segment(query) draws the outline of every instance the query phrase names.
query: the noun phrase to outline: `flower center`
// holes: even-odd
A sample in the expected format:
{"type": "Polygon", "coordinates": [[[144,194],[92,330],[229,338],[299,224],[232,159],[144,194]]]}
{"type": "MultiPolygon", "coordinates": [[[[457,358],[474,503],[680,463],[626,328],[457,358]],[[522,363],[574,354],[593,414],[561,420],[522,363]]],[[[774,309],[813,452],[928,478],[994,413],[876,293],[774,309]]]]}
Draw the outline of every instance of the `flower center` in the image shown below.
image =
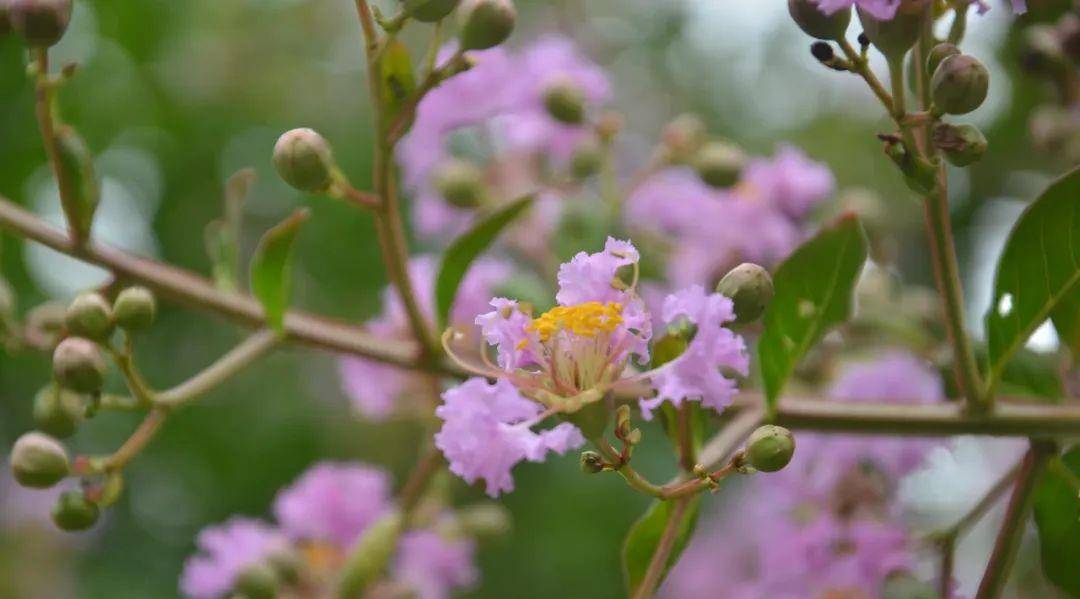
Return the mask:
{"type": "Polygon", "coordinates": [[[539,316],[526,326],[526,330],[537,333],[542,342],[546,342],[561,331],[568,331],[579,337],[593,338],[602,333],[612,333],[623,321],[622,313],[623,305],[616,302],[603,303],[592,301],[570,306],[558,306],[539,316]]]}

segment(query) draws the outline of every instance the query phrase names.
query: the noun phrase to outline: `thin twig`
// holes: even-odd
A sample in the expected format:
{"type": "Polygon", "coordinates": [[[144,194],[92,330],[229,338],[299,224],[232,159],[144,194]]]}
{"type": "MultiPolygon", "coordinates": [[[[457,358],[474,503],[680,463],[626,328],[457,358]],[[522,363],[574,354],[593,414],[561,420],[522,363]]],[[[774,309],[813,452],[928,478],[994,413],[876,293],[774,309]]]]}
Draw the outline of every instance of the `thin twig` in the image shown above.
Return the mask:
{"type": "Polygon", "coordinates": [[[670,508],[669,516],[662,535],[641,582],[633,596],[634,599],[648,599],[652,597],[660,583],[678,538],[678,534],[682,524],[682,520],[690,504],[690,498],[675,499],[670,508]]]}
{"type": "Polygon", "coordinates": [[[216,361],[204,370],[177,386],[157,394],[154,403],[167,408],[174,408],[199,397],[230,378],[259,358],[267,354],[281,343],[281,337],[277,332],[270,330],[262,330],[252,335],[216,361]]]}

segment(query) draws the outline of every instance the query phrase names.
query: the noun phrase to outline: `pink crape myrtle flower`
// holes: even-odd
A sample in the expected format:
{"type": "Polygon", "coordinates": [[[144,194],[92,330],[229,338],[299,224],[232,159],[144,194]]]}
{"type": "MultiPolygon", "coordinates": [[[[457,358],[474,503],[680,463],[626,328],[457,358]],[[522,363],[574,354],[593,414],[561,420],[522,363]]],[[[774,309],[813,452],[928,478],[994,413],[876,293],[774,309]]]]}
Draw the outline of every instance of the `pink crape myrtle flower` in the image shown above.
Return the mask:
{"type": "Polygon", "coordinates": [[[181,574],[180,587],[183,594],[194,599],[216,599],[228,596],[242,571],[248,567],[254,565],[276,553],[287,550],[290,546],[286,536],[279,530],[261,521],[249,518],[235,517],[222,524],[204,529],[197,537],[196,544],[200,553],[188,559],[181,574]]]}
{"type": "Polygon", "coordinates": [[[549,451],[563,452],[584,442],[582,432],[567,422],[539,434],[531,429],[547,416],[563,415],[571,419],[577,412],[604,399],[610,391],[645,393],[650,382],[659,395],[641,400],[640,406],[646,417],[665,399],[677,403],[693,398],[718,410],[729,404],[737,386],[719,371],[723,367],[745,374],[749,363],[742,339],[722,326],[733,319],[731,301],[718,294],[708,294],[699,286],[671,295],[664,302],[664,321],[687,320],[698,329],[684,354],[656,369],[640,371],[638,367],[649,362],[653,320],[637,291],[639,252],[629,241],[608,238],[603,251],[591,254],[581,252],[559,268],[556,307],[536,317],[521,303],[507,298],[494,298],[489,305],[494,309],[475,318],[486,342],[496,349],[496,363],[487,360],[486,348],[481,348],[482,365],[462,358],[451,346],[455,331],[449,330],[443,337],[448,354],[464,368],[496,383],[477,377],[443,394],[444,404],[435,411],[444,423],[435,441],[450,463],[451,470],[469,482],[484,478],[490,495],[513,489],[512,469],[520,460],[541,461],[549,451]],[[630,283],[623,280],[624,273],[632,273],[630,283]]]}
{"type": "Polygon", "coordinates": [[[400,540],[397,557],[393,569],[393,576],[398,582],[408,586],[415,594],[416,599],[447,599],[452,596],[454,591],[472,588],[480,577],[474,562],[475,545],[471,540],[447,538],[432,530],[420,530],[406,533],[400,540]]]}
{"type": "Polygon", "coordinates": [[[274,513],[284,533],[299,541],[329,542],[343,548],[351,545],[375,521],[391,508],[391,480],[383,470],[367,465],[324,462],[312,466],[292,485],[280,491],[274,503],[274,513]]]}
{"type": "MultiPolygon", "coordinates": [[[[876,18],[880,20],[889,20],[894,18],[898,9],[904,0],[819,0],[817,4],[821,11],[830,15],[842,10],[849,9],[854,5],[876,18]]],[[[1023,14],[1027,11],[1026,0],[1010,0],[1013,10],[1018,14],[1023,14]]],[[[983,0],[971,0],[977,7],[980,14],[984,13],[989,9],[989,5],[983,0]]]]}

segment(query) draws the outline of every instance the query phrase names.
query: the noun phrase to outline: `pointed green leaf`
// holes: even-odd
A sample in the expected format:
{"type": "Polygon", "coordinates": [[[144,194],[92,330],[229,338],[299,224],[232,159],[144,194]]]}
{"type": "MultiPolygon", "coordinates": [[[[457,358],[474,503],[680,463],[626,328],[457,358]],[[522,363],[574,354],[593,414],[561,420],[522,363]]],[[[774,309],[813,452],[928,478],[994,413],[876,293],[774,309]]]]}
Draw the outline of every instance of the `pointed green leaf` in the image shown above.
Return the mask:
{"type": "Polygon", "coordinates": [[[791,373],[809,349],[821,339],[829,328],[845,321],[851,313],[854,288],[867,256],[867,244],[859,221],[854,214],[848,214],[824,229],[800,247],[779,266],[774,275],[775,295],[766,310],[763,323],[764,331],[759,342],[758,356],[766,394],[767,409],[772,412],[791,373]]]}
{"type": "Polygon", "coordinates": [[[1076,557],[1080,552],[1080,487],[1080,447],[1073,447],[1056,464],[1053,460],[1035,491],[1034,508],[1035,520],[1039,535],[1043,570],[1048,579],[1074,597],[1080,596],[1080,569],[1076,568],[1076,557]]]}
{"type": "Polygon", "coordinates": [[[452,305],[461,282],[472,263],[495,239],[501,231],[532,205],[533,196],[525,196],[506,205],[482,218],[469,230],[456,239],[445,252],[438,273],[435,290],[438,326],[441,330],[446,327],[452,305]]]}
{"type": "Polygon", "coordinates": [[[1024,211],[1010,234],[998,264],[992,304],[985,317],[988,342],[989,366],[988,384],[992,387],[1001,379],[1007,363],[1044,321],[1051,317],[1064,343],[1068,344],[1076,354],[1080,348],[1080,169],[1076,169],[1056,181],[1024,211]]]}
{"type": "Polygon", "coordinates": [[[381,100],[386,112],[388,119],[392,121],[398,114],[415,90],[416,84],[410,54],[405,44],[395,38],[390,40],[383,49],[380,57],[381,87],[381,100]]]}
{"type": "MultiPolygon", "coordinates": [[[[624,579],[630,595],[634,595],[644,578],[649,565],[655,553],[670,519],[674,514],[676,501],[666,501],[654,500],[649,506],[646,511],[631,527],[623,545],[622,556],[624,579]]],[[[666,576],[668,571],[676,562],[689,541],[697,523],[700,495],[685,500],[688,504],[681,514],[675,543],[659,582],[666,576]]]]}
{"type": "Polygon", "coordinates": [[[260,241],[252,259],[250,276],[252,293],[260,302],[264,309],[268,325],[279,331],[283,329],[285,313],[289,305],[291,293],[291,258],[294,242],[300,227],[309,215],[308,209],[301,209],[296,211],[288,218],[269,230],[260,241]]]}
{"type": "Polygon", "coordinates": [[[205,247],[211,262],[213,277],[216,287],[226,291],[236,291],[239,274],[239,230],[241,222],[243,205],[255,180],[256,175],[254,169],[245,168],[232,175],[226,183],[223,216],[219,219],[209,222],[204,231],[205,247]]]}

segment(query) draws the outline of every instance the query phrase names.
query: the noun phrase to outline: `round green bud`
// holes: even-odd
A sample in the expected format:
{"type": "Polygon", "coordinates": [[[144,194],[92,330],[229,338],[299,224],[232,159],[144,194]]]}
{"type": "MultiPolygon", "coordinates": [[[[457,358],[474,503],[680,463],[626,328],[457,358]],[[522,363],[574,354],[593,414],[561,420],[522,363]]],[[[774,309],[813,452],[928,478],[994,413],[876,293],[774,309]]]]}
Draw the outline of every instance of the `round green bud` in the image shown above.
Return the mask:
{"type": "Polygon", "coordinates": [[[56,348],[53,355],[53,371],[56,378],[64,387],[82,393],[94,393],[100,391],[103,384],[106,370],[106,364],[97,345],[88,339],[77,337],[70,337],[63,340],[56,348]]]}
{"type": "Polygon", "coordinates": [[[33,488],[50,488],[70,474],[70,464],[64,447],[55,439],[38,431],[23,434],[12,447],[11,466],[14,478],[21,486],[33,488]]]}
{"type": "Polygon", "coordinates": [[[66,30],[70,21],[72,10],[72,0],[10,0],[9,15],[12,29],[24,39],[28,45],[38,47],[46,47],[54,45],[59,42],[66,30]]]}
{"type": "Polygon", "coordinates": [[[448,203],[461,208],[475,208],[481,204],[485,195],[484,174],[480,168],[468,162],[454,159],[447,162],[438,168],[435,173],[435,188],[448,203]]]}
{"type": "Polygon", "coordinates": [[[803,32],[812,37],[823,40],[839,40],[843,38],[848,28],[851,17],[851,12],[850,8],[839,10],[831,15],[827,15],[820,10],[815,0],[788,0],[788,8],[790,16],[803,32]]]}
{"type": "Polygon", "coordinates": [[[460,35],[461,46],[463,50],[480,50],[494,47],[504,42],[511,34],[515,26],[517,16],[515,7],[510,0],[474,0],[463,8],[463,24],[460,35]]]}
{"type": "Polygon", "coordinates": [[[86,399],[83,395],[50,383],[35,395],[32,412],[35,426],[38,430],[57,438],[66,438],[72,436],[76,431],[79,423],[85,414],[86,406],[86,399]]]}
{"type": "Polygon", "coordinates": [[[458,5],[460,0],[404,0],[405,7],[409,16],[419,21],[429,23],[440,21],[451,13],[458,5]]]}
{"type": "Polygon", "coordinates": [[[591,141],[580,143],[571,156],[570,166],[570,170],[573,177],[578,180],[585,179],[597,173],[601,169],[603,158],[603,153],[599,145],[591,141]]]}
{"type": "Polygon", "coordinates": [[[233,590],[246,599],[274,599],[277,595],[281,584],[281,580],[276,570],[268,564],[262,563],[256,563],[245,568],[238,574],[233,590]]]}
{"type": "Polygon", "coordinates": [[[687,113],[677,116],[664,127],[662,135],[664,144],[671,155],[672,160],[678,162],[684,162],[700,148],[707,140],[707,127],[700,117],[694,114],[687,113]]]}
{"type": "Polygon", "coordinates": [[[932,98],[937,109],[950,114],[966,114],[978,108],[986,99],[989,85],[989,72],[981,62],[969,55],[960,54],[945,58],[934,72],[931,81],[932,98]]]}
{"type": "Polygon", "coordinates": [[[927,57],[925,66],[926,72],[932,76],[943,61],[948,57],[962,54],[956,45],[949,43],[941,43],[932,48],[927,57]]]}
{"type": "Polygon", "coordinates": [[[152,325],[156,317],[156,300],[152,292],[148,288],[136,286],[125,289],[118,294],[113,306],[113,313],[116,324],[127,331],[135,331],[147,329],[152,325]]]}
{"type": "Polygon", "coordinates": [[[933,144],[945,154],[947,160],[952,164],[959,167],[966,167],[980,160],[987,150],[988,143],[982,132],[976,127],[970,124],[954,125],[942,123],[934,128],[932,135],[933,144]]]}
{"type": "Polygon", "coordinates": [[[891,59],[899,59],[912,47],[918,39],[932,4],[931,0],[906,0],[900,3],[894,18],[886,20],[879,20],[860,6],[856,9],[865,34],[872,44],[887,57],[891,59]]]}
{"type": "Polygon", "coordinates": [[[604,461],[602,457],[599,453],[590,450],[582,452],[580,456],[579,463],[582,472],[586,474],[594,474],[603,471],[604,467],[604,461]]]}
{"type": "Polygon", "coordinates": [[[544,104],[549,116],[562,123],[574,125],[580,124],[585,121],[586,99],[581,89],[572,83],[564,81],[560,81],[548,86],[544,93],[544,104]]]}
{"type": "Polygon", "coordinates": [[[53,522],[61,529],[67,531],[80,531],[88,529],[96,523],[100,514],[100,509],[95,503],[88,500],[83,492],[79,490],[70,490],[61,494],[53,508],[51,514],[53,522]]]}
{"type": "Polygon", "coordinates": [[[717,285],[716,291],[731,299],[733,303],[736,316],[736,322],[741,323],[753,322],[761,316],[774,294],[774,286],[770,273],[764,268],[754,263],[743,263],[728,272],[717,285]]]}
{"type": "Polygon", "coordinates": [[[308,193],[323,193],[332,185],[336,166],[329,143],[318,133],[311,128],[297,128],[282,134],[274,145],[273,162],[281,178],[295,189],[308,193]]]}
{"type": "Polygon", "coordinates": [[[68,307],[65,314],[65,323],[69,334],[94,340],[99,342],[104,341],[111,336],[114,326],[112,310],[106,299],[97,293],[85,293],[76,297],[68,307]]]}
{"type": "Polygon", "coordinates": [[[748,439],[746,447],[746,458],[750,465],[761,472],[775,472],[781,470],[790,462],[795,450],[795,439],[791,432],[785,428],[773,425],[764,425],[755,430],[748,439]]]}
{"type": "Polygon", "coordinates": [[[710,186],[718,188],[726,188],[735,184],[738,180],[746,161],[745,155],[741,149],[729,143],[717,141],[713,141],[704,145],[693,159],[693,166],[702,180],[710,186]]]}

